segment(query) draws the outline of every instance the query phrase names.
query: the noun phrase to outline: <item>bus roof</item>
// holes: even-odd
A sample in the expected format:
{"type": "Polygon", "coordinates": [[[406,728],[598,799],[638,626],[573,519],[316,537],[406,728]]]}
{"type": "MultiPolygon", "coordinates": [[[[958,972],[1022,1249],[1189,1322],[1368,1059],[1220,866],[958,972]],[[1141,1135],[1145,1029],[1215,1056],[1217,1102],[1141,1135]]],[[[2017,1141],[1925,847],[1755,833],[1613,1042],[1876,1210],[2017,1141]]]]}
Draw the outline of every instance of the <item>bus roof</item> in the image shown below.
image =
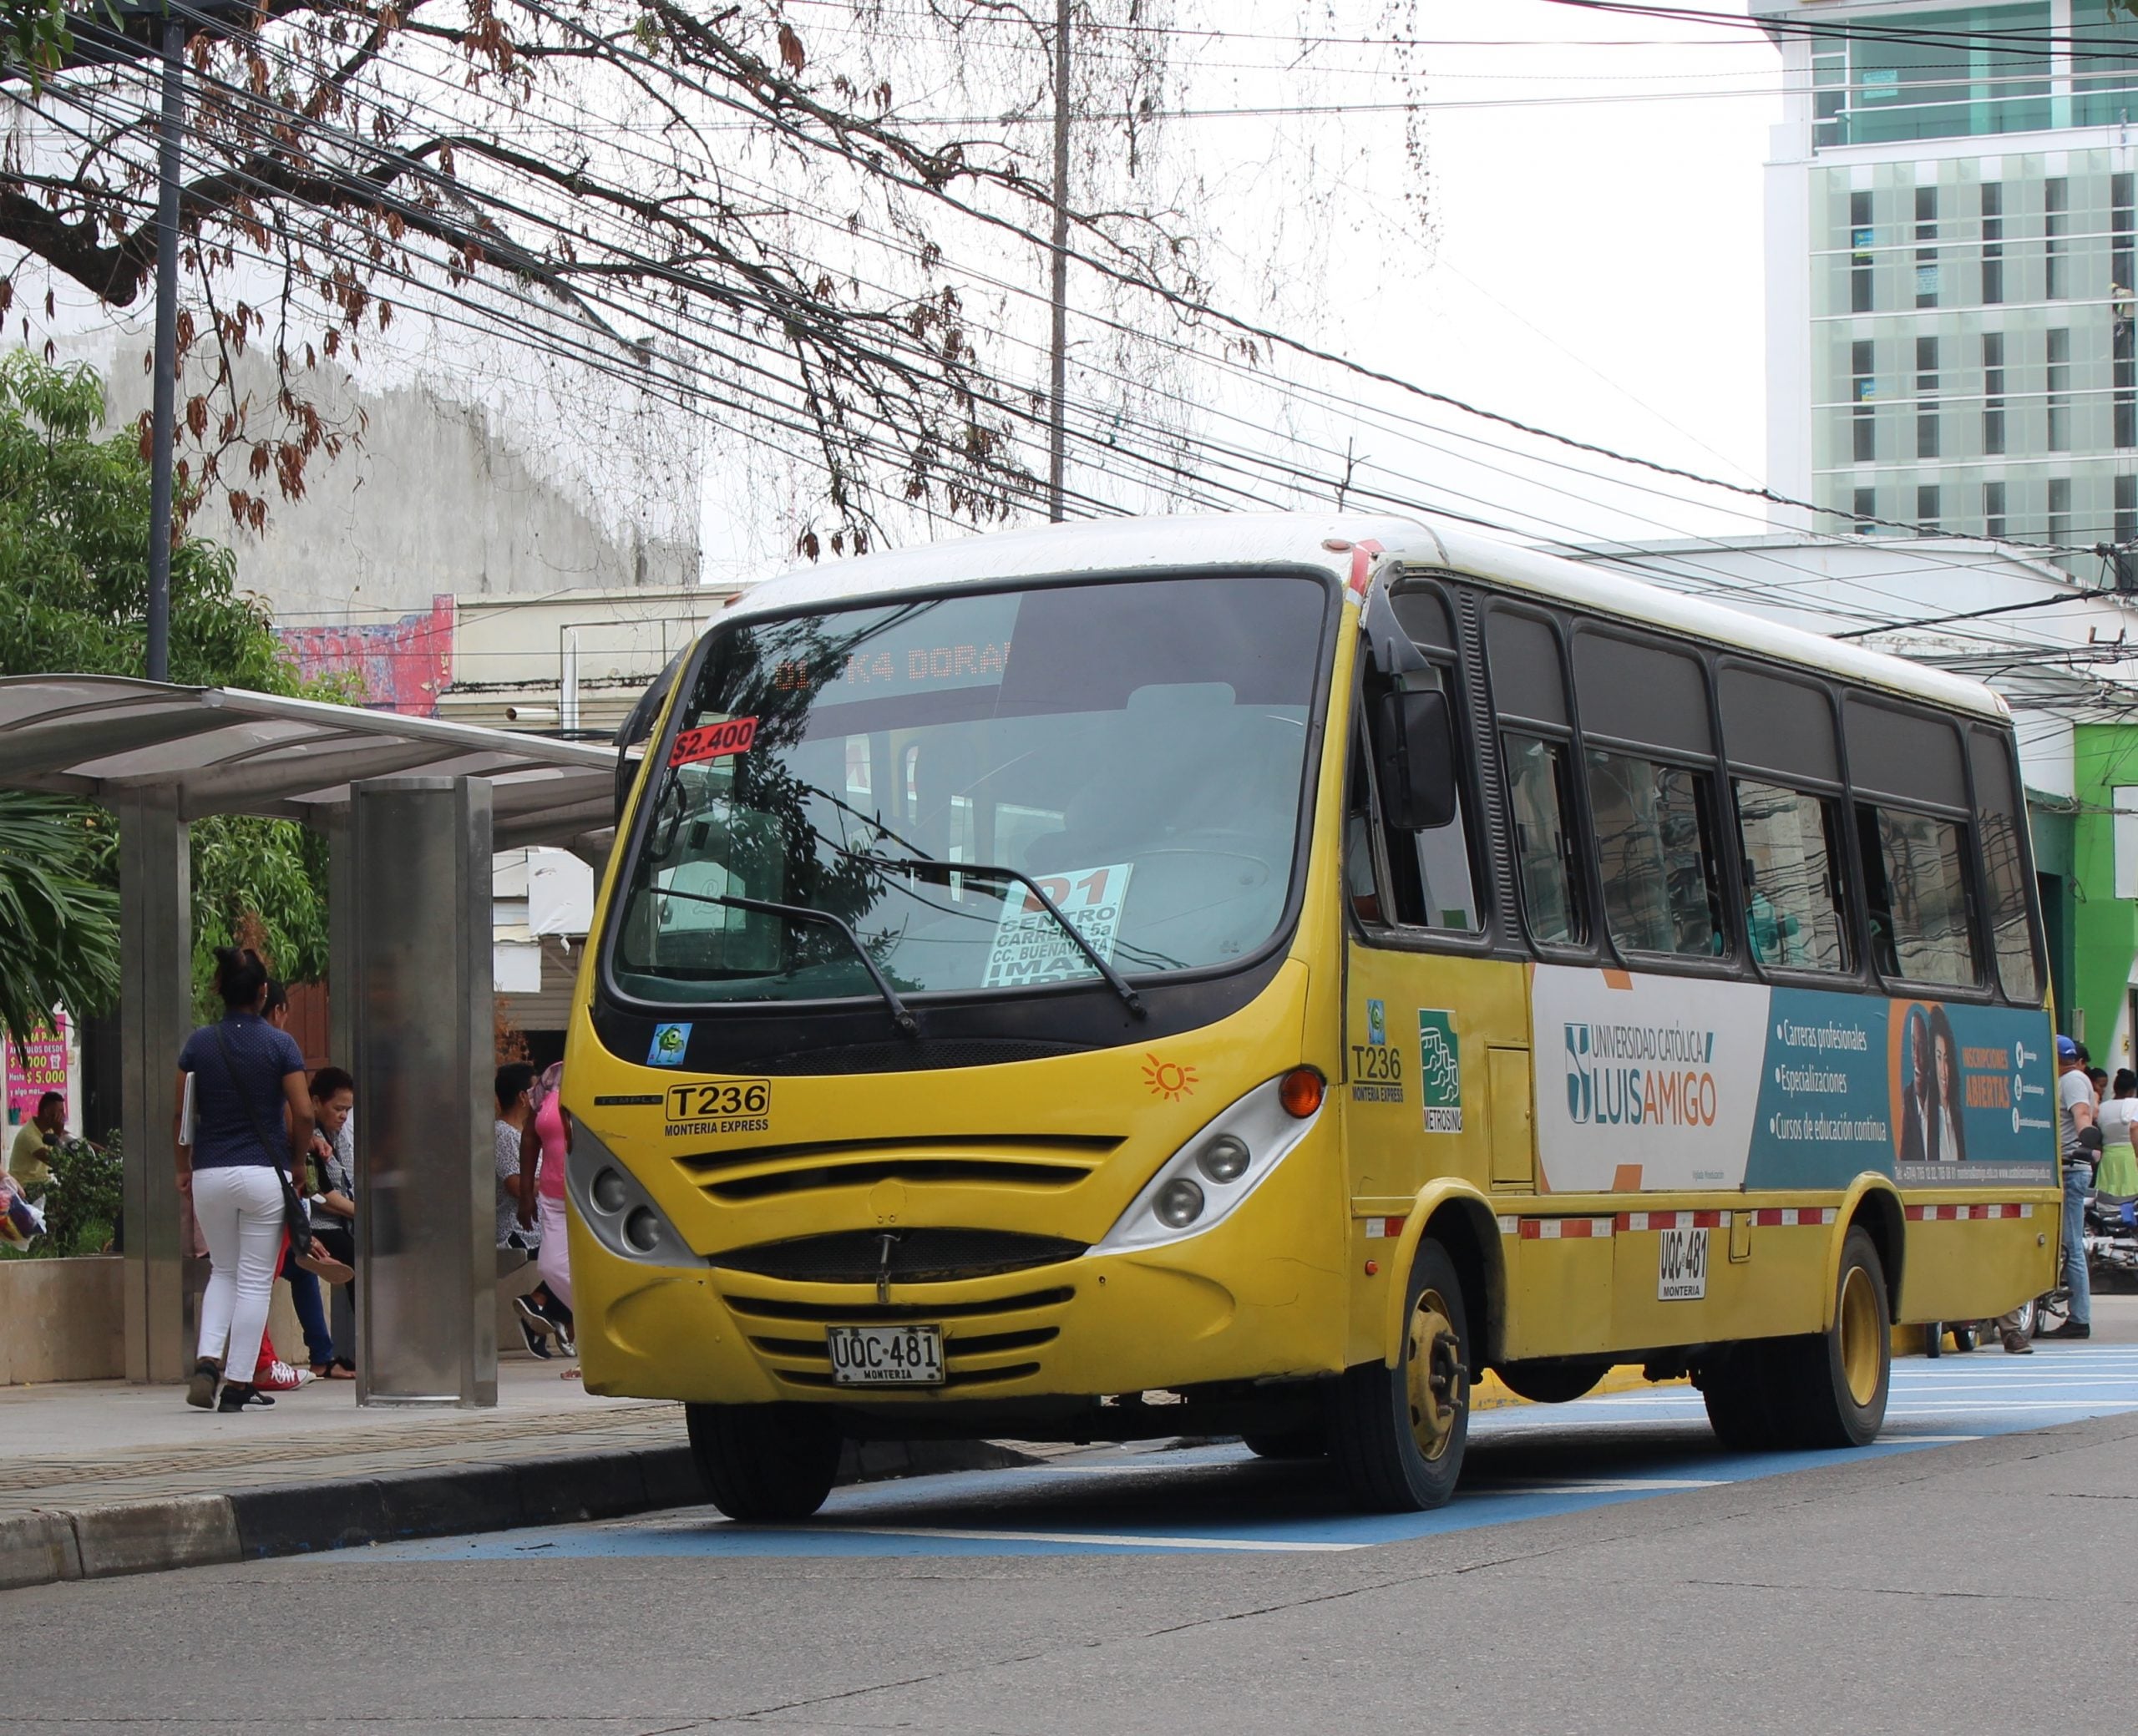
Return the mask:
{"type": "Polygon", "coordinates": [[[723,618],[845,605],[925,590],[970,587],[1022,579],[1278,566],[1305,567],[1348,578],[1357,545],[1379,544],[1376,564],[1442,569],[1623,620],[1664,629],[1964,712],[2004,719],[2004,701],[1985,686],[1923,665],[1766,620],[1758,616],[1601,569],[1431,520],[1356,514],[1270,514],[1119,518],[980,535],[795,570],[756,585],[735,599],[723,618]]]}

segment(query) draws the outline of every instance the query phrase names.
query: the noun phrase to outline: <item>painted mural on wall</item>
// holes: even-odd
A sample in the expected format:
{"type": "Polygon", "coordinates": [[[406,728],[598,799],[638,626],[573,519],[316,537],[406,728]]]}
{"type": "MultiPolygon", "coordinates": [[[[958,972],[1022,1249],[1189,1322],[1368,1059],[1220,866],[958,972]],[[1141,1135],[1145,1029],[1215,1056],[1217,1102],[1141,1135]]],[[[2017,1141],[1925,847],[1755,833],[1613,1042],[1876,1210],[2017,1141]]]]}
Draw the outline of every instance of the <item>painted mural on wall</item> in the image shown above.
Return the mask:
{"type": "Polygon", "coordinates": [[[2004,1007],[1913,1000],[1539,964],[1535,969],[1533,1000],[1538,1161],[1553,1191],[1837,1188],[1867,1170],[1918,1187],[2040,1185],[2054,1180],[2052,1035],[2046,1014],[2004,1007]]]}
{"type": "Polygon", "coordinates": [[[301,673],[308,678],[352,674],[360,681],[364,706],[408,716],[435,716],[439,696],[452,682],[456,612],[453,596],[440,594],[427,613],[407,615],[391,622],[281,629],[280,637],[301,673]]]}

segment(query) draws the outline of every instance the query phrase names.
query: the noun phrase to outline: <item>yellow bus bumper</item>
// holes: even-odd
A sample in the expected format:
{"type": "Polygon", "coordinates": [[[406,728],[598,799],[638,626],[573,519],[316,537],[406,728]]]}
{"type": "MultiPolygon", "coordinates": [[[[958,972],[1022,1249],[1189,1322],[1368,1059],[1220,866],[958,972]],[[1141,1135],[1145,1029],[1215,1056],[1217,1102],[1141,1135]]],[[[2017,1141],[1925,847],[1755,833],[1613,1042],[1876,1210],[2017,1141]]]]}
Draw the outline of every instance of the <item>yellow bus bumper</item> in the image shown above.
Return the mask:
{"type": "Polygon", "coordinates": [[[1234,1212],[1203,1232],[1161,1248],[1097,1253],[1023,1271],[956,1282],[890,1285],[887,1303],[873,1287],[796,1283],[708,1265],[658,1268],[610,1253],[573,1217],[570,1266],[585,1387],[596,1394],[722,1403],[834,1402],[849,1408],[1024,1404],[1223,1383],[1294,1379],[1340,1372],[1344,1364],[1347,1295],[1342,1238],[1325,1195],[1330,1167],[1311,1136],[1234,1212]],[[937,1323],[944,1329],[946,1384],[934,1388],[834,1387],[824,1340],[826,1324],[937,1323]],[[1302,1226],[1330,1223],[1325,1239],[1302,1226]]]}

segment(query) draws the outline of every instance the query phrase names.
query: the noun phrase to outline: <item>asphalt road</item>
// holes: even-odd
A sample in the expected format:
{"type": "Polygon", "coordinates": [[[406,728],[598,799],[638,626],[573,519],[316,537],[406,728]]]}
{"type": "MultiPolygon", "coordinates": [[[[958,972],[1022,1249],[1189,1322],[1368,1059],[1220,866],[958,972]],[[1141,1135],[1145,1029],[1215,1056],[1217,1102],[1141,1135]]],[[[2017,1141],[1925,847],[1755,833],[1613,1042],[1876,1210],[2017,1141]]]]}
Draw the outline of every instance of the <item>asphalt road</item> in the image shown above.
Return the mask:
{"type": "Polygon", "coordinates": [[[704,1510],[640,1520],[0,1594],[0,1731],[67,1731],[151,1720],[219,1728],[683,1732],[753,1721],[783,1730],[1099,1733],[1382,1730],[1605,1731],[2127,1729],[2138,1521],[2138,1347],[2102,1344],[1899,1364],[1887,1439],[1863,1454],[1724,1455],[1685,1394],[1663,1389],[1479,1417],[1465,1495],[1439,1515],[1364,1520],[1341,1511],[1315,1466],[1260,1464],[1234,1446],[1087,1455],[1056,1467],[842,1491],[813,1526],[751,1530],[704,1510]]]}

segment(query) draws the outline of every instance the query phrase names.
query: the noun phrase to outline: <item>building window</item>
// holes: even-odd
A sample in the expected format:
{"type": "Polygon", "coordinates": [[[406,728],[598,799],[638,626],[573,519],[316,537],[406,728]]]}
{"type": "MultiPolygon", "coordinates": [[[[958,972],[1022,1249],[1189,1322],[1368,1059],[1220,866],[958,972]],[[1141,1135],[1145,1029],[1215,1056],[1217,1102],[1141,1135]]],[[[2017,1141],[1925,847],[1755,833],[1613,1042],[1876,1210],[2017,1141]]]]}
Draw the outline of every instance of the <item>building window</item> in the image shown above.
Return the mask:
{"type": "Polygon", "coordinates": [[[1869,191],[1857,191],[1851,194],[1850,214],[1852,256],[1851,282],[1851,311],[1859,313],[1872,311],[1873,256],[1876,234],[1872,225],[1872,196],[1869,191]]]}
{"type": "Polygon", "coordinates": [[[1984,530],[1986,537],[1992,540],[2004,541],[2007,532],[2006,484],[2001,481],[1985,483],[1983,492],[1984,530]]]}
{"type": "Polygon", "coordinates": [[[2047,332],[2047,393],[2048,450],[2061,453],[2070,449],[2070,329],[2058,328],[2047,332]]]}
{"type": "Polygon", "coordinates": [[[1846,47],[1839,43],[1815,43],[1812,53],[1814,104],[1814,144],[1819,149],[1845,144],[1847,68],[1846,47]]]}
{"type": "Polygon", "coordinates": [[[1854,527],[1855,534],[1861,535],[1872,534],[1876,528],[1876,491],[1874,488],[1861,487],[1853,491],[1853,513],[1856,522],[1854,527]]]}
{"type": "Polygon", "coordinates": [[[1852,344],[1852,388],[1854,462],[1873,462],[1876,456],[1876,383],[1873,370],[1874,346],[1870,340],[1859,340],[1852,344]]]}
{"type": "Polygon", "coordinates": [[[2068,214],[2069,182],[2064,177],[2049,179],[2044,184],[2044,247],[2046,298],[2052,301],[2065,299],[2069,295],[2068,214]]]}
{"type": "Polygon", "coordinates": [[[1989,183],[1979,188],[1982,232],[1982,301],[1988,306],[2004,302],[2004,223],[2002,211],[2002,189],[2000,184],[1989,183]]]}
{"type": "Polygon", "coordinates": [[[2134,288],[2138,288],[2138,178],[2129,173],[2119,173],[2111,176],[2111,299],[2127,304],[2134,288]]]}
{"type": "Polygon", "coordinates": [[[2138,474],[2118,474],[2114,479],[2114,518],[2113,540],[2119,546],[2126,546],[2138,541],[2138,474]]]}
{"type": "Polygon", "coordinates": [[[2048,515],[2047,541],[2057,548],[2069,547],[2071,530],[2071,484],[2069,478],[2054,478],[2048,483],[2048,515]]]}
{"type": "Polygon", "coordinates": [[[1937,337],[1918,337],[1916,341],[1916,388],[1918,402],[1917,418],[1917,458],[1934,459],[1939,456],[1939,416],[1937,401],[1939,387],[1938,364],[1939,345],[1937,337]]]}
{"type": "Polygon", "coordinates": [[[1938,189],[1933,186],[1918,186],[1915,190],[1915,306],[1919,308],[1936,307],[1938,301],[1938,252],[1935,245],[1938,236],[1938,189]]]}
{"type": "Polygon", "coordinates": [[[2000,332],[1984,333],[1982,342],[1984,381],[1983,449],[1986,455],[2002,455],[2005,450],[2005,418],[2004,335],[2000,332]]]}
{"type": "Polygon", "coordinates": [[[1918,529],[1927,534],[1934,534],[1938,531],[1941,515],[1940,490],[1938,486],[1919,486],[1917,490],[1917,521],[1918,529]]]}

